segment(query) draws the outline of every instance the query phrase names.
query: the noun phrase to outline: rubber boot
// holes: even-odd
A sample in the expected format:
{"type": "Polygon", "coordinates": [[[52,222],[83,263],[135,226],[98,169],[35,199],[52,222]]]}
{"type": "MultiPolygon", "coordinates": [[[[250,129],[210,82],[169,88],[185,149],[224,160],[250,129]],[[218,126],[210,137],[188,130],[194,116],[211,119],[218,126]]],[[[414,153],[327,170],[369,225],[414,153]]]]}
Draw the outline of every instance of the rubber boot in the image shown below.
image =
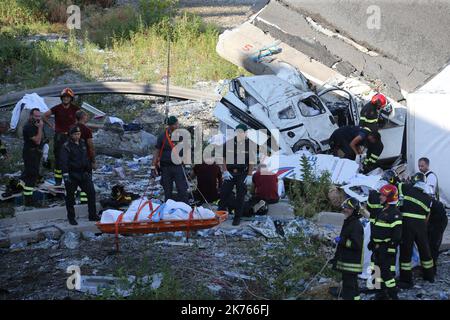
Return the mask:
{"type": "Polygon", "coordinates": [[[426,282],[427,281],[431,283],[434,283],[435,279],[434,278],[434,272],[433,268],[429,268],[427,269],[423,268],[423,278],[426,282]]]}
{"type": "Polygon", "coordinates": [[[398,290],[395,288],[392,288],[388,289],[388,295],[391,300],[399,300],[398,295],[398,290]]]}
{"type": "Polygon", "coordinates": [[[239,215],[235,214],[233,219],[232,224],[234,226],[238,226],[240,223],[241,217],[239,215]]]}
{"type": "Polygon", "coordinates": [[[381,290],[375,294],[374,300],[388,300],[389,298],[388,294],[385,289],[381,290]]]}

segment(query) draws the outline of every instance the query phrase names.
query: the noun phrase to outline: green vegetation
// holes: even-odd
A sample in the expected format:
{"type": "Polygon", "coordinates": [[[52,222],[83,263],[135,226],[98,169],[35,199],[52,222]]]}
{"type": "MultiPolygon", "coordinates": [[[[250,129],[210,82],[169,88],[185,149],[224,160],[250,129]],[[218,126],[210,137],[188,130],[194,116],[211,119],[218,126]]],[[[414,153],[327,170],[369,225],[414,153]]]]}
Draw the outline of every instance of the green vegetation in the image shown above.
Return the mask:
{"type": "Polygon", "coordinates": [[[183,278],[180,274],[175,274],[175,271],[167,264],[156,261],[151,269],[148,259],[145,259],[139,266],[136,277],[134,281],[129,281],[126,271],[130,268],[120,267],[114,275],[120,279],[118,286],[114,288],[103,289],[97,299],[102,300],[118,299],[145,300],[195,300],[199,299],[204,300],[213,298],[206,288],[197,283],[192,283],[188,277],[183,278]],[[145,281],[150,274],[150,270],[155,268],[155,265],[158,266],[158,273],[162,273],[162,278],[161,285],[155,289],[151,288],[152,283],[152,279],[145,281]],[[129,296],[124,297],[120,294],[121,290],[131,291],[129,296]]]}
{"type": "Polygon", "coordinates": [[[294,208],[295,215],[309,218],[320,212],[331,208],[331,204],[328,199],[328,193],[331,186],[330,173],[326,171],[321,173],[320,175],[316,174],[315,169],[308,160],[307,157],[303,156],[300,164],[302,169],[303,181],[294,180],[289,184],[288,191],[289,198],[294,208]]]}
{"type": "MultiPolygon", "coordinates": [[[[0,83],[12,83],[23,89],[46,85],[55,78],[69,71],[76,72],[82,79],[93,80],[115,77],[151,83],[166,81],[168,38],[171,38],[171,81],[174,85],[191,86],[198,81],[215,81],[240,75],[243,71],[220,58],[215,51],[219,33],[216,27],[205,23],[198,17],[177,11],[175,0],[141,0],[137,9],[127,6],[103,8],[112,5],[106,1],[24,0],[8,0],[0,2],[0,66],[0,83]],[[69,31],[56,15],[62,8],[72,2],[83,4],[82,13],[81,30],[69,31]],[[55,31],[68,40],[31,42],[23,40],[27,36],[55,31]],[[95,10],[91,10],[92,6],[97,6],[95,10]]],[[[0,94],[6,93],[4,88],[0,88],[0,94]]]]}

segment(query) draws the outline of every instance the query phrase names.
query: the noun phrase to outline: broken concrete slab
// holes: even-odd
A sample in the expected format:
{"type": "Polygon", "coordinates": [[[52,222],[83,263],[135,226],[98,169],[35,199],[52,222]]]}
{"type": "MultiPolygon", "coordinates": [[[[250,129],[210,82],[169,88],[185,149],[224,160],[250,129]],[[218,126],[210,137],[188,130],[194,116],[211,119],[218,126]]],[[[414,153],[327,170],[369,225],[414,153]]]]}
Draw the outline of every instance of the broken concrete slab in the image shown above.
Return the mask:
{"type": "Polygon", "coordinates": [[[344,214],[336,212],[320,212],[314,219],[316,223],[320,226],[331,225],[337,228],[341,228],[343,224],[345,218],[344,214]]]}
{"type": "Polygon", "coordinates": [[[111,131],[103,130],[99,130],[94,134],[93,139],[97,153],[114,156],[121,155],[134,155],[143,156],[148,155],[156,143],[156,138],[154,135],[143,130],[136,132],[124,132],[122,135],[111,131]]]}
{"type": "MultiPolygon", "coordinates": [[[[39,221],[48,221],[58,219],[67,219],[67,212],[65,207],[59,206],[58,207],[44,208],[21,212],[16,213],[14,217],[10,218],[0,219],[0,228],[19,224],[30,223],[35,223],[39,221]]],[[[75,205],[75,212],[77,218],[88,218],[88,210],[87,205],[75,205]]],[[[99,203],[96,207],[101,207],[99,203]]]]}

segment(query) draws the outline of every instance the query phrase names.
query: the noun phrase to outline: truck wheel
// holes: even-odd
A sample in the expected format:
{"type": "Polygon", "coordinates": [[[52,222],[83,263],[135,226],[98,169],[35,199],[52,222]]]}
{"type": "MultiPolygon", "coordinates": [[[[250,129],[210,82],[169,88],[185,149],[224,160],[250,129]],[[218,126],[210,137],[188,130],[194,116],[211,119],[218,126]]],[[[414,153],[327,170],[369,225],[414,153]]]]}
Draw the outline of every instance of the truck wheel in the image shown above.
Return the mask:
{"type": "Polygon", "coordinates": [[[306,151],[308,151],[313,154],[316,154],[317,152],[316,146],[310,141],[306,140],[299,140],[293,147],[292,149],[294,153],[301,150],[306,151]]]}

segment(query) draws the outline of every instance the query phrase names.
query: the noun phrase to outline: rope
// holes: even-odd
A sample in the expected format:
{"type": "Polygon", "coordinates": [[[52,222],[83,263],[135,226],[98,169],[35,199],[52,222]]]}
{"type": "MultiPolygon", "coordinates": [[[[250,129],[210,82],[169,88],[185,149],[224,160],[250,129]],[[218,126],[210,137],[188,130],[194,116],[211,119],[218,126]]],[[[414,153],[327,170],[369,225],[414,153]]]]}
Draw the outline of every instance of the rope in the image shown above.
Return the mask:
{"type": "Polygon", "coordinates": [[[171,65],[170,62],[171,48],[172,28],[172,6],[170,6],[169,11],[169,30],[167,40],[167,71],[166,78],[167,76],[165,104],[166,102],[165,111],[165,122],[167,123],[168,119],[169,109],[170,89],[170,69],[171,65]]]}

